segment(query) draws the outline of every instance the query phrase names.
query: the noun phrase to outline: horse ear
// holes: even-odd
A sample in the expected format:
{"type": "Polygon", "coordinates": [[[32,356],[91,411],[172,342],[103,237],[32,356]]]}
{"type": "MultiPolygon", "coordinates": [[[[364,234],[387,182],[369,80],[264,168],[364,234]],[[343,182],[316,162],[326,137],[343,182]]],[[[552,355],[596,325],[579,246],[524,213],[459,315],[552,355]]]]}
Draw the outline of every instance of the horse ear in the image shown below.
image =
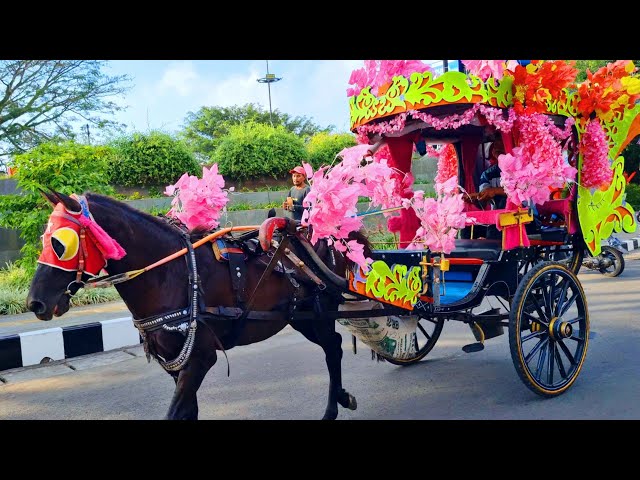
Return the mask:
{"type": "Polygon", "coordinates": [[[60,202],[62,202],[66,209],[72,212],[81,212],[81,207],[79,203],[71,197],[59,192],[53,191],[52,189],[52,193],[56,199],[60,202]]]}
{"type": "Polygon", "coordinates": [[[40,193],[47,202],[53,207],[54,207],[59,203],[59,199],[55,197],[51,194],[40,189],[40,193]]]}

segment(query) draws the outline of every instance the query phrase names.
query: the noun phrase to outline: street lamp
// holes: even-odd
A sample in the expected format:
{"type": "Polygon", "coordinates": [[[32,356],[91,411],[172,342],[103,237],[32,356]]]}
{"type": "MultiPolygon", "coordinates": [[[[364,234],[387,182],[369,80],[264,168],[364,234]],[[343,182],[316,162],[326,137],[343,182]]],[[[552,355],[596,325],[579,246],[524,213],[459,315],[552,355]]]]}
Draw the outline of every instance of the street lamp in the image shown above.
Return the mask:
{"type": "Polygon", "coordinates": [[[271,126],[273,126],[272,117],[271,101],[270,84],[281,80],[283,77],[277,77],[273,74],[269,73],[268,59],[266,62],[267,68],[267,72],[265,77],[256,80],[260,83],[267,83],[268,87],[269,97],[269,102],[270,120],[271,126]]]}

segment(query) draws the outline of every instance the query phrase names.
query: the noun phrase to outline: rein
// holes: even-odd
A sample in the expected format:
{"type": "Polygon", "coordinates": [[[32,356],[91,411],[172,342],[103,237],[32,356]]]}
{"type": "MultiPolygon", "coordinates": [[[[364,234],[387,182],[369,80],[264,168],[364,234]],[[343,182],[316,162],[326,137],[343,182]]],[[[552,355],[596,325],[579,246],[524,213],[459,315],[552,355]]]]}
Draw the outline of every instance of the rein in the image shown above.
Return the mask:
{"type": "MultiPolygon", "coordinates": [[[[188,252],[189,247],[185,247],[179,251],[165,257],[160,260],[141,269],[133,270],[119,274],[103,276],[89,280],[86,282],[77,282],[83,284],[84,288],[104,288],[130,280],[140,275],[177,258],[184,255],[188,252]]],[[[260,226],[239,226],[235,227],[228,227],[208,235],[195,243],[191,244],[190,248],[194,249],[210,241],[233,231],[241,231],[256,230],[260,226]]]]}

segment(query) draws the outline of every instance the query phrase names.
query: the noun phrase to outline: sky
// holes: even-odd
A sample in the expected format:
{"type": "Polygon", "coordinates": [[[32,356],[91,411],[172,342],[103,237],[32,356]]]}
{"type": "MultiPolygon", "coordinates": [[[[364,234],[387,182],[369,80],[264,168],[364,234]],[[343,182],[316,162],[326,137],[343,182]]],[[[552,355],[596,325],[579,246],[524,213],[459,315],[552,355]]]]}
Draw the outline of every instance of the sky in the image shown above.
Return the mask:
{"type": "Polygon", "coordinates": [[[323,128],[333,125],[336,133],[349,132],[349,115],[347,91],[349,78],[353,69],[363,68],[364,60],[145,60],[111,60],[104,72],[109,75],[129,75],[132,87],[125,97],[117,100],[122,105],[128,105],[126,111],[117,113],[114,119],[127,125],[127,132],[157,130],[175,133],[183,128],[188,112],[197,112],[202,106],[217,107],[241,106],[250,103],[260,105],[265,111],[269,111],[269,89],[266,83],[259,83],[257,79],[265,77],[267,70],[281,80],[270,84],[271,96],[271,108],[294,117],[306,117],[323,128]]]}

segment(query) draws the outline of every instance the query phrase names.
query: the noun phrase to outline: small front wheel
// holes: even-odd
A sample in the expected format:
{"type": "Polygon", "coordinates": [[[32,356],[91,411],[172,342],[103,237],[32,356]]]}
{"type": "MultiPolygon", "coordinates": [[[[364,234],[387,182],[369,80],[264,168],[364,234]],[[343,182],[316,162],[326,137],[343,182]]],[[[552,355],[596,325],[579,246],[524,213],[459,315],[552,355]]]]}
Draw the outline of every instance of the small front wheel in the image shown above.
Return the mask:
{"type": "Polygon", "coordinates": [[[413,339],[415,346],[415,355],[409,358],[398,359],[383,355],[380,355],[388,362],[395,365],[407,366],[419,362],[432,350],[440,336],[444,325],[444,318],[438,317],[418,317],[415,335],[413,339]]]}
{"type": "Polygon", "coordinates": [[[526,386],[536,394],[546,397],[554,397],[563,393],[573,384],[581,370],[587,352],[589,331],[589,321],[586,300],[583,289],[576,275],[563,263],[546,261],[537,264],[524,276],[517,289],[512,304],[509,321],[509,340],[512,359],[518,375],[526,386]]]}
{"type": "Polygon", "coordinates": [[[616,277],[620,275],[624,270],[625,266],[625,262],[624,257],[621,251],[613,247],[609,246],[602,246],[600,255],[607,259],[611,261],[611,265],[604,267],[599,268],[599,270],[604,276],[611,277],[616,277]]]}

